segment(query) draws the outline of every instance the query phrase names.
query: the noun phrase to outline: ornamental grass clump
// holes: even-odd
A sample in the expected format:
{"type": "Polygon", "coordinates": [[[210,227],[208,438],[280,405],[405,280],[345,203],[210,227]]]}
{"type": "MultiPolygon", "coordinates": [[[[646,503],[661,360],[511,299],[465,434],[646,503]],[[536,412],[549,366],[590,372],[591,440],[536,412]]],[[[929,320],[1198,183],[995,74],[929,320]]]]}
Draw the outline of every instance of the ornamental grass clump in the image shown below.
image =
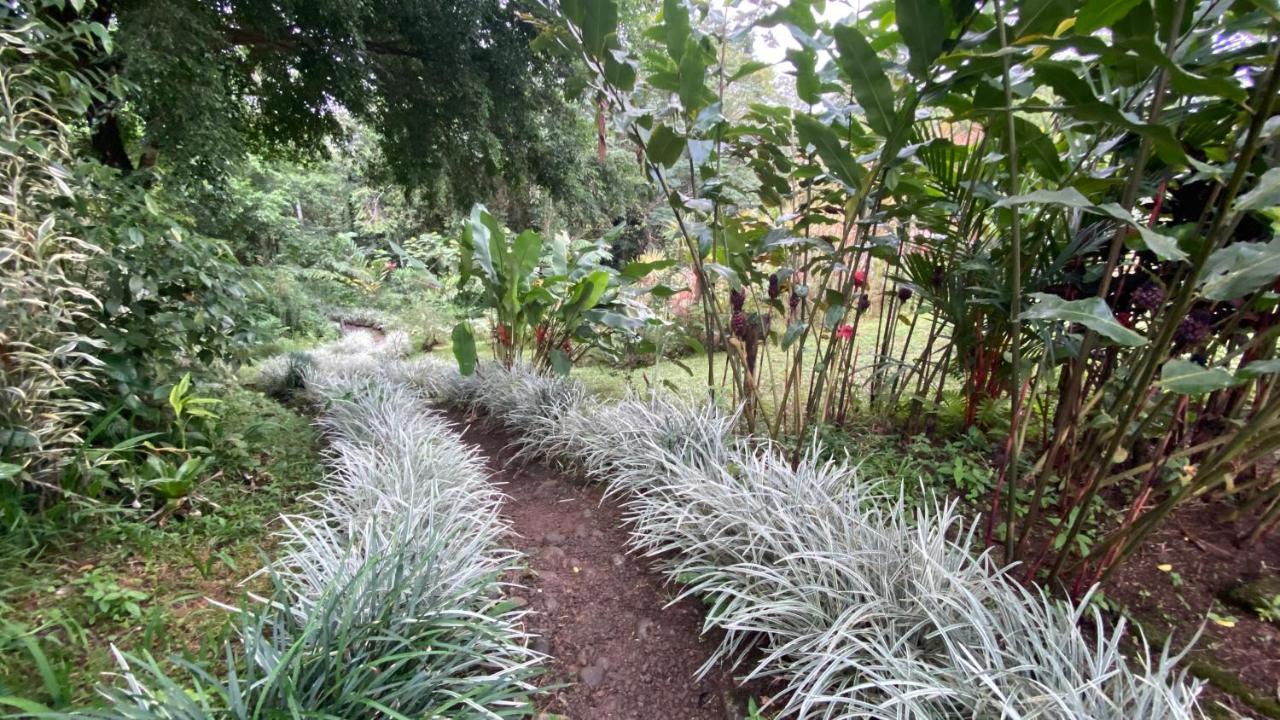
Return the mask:
{"type": "Polygon", "coordinates": [[[393,367],[402,361],[375,356],[377,346],[348,341],[316,352],[307,376],[308,391],[324,398],[327,409],[321,423],[330,442],[326,459],[332,471],[310,501],[311,511],[284,517],[280,555],[266,570],[275,592],[239,613],[238,638],[224,647],[228,675],[218,678],[194,662],[175,660],[189,677],[177,681],[150,658],[121,658],[123,683],[105,692],[112,705],[101,717],[158,718],[263,718],[289,716],[349,718],[523,718],[531,713],[532,678],[543,656],[529,648],[519,611],[504,598],[501,576],[515,569],[519,555],[497,544],[506,527],[498,512],[502,496],[487,480],[482,458],[455,433],[440,414],[424,406],[416,389],[385,383],[389,373],[435,378],[433,366],[393,367]]]}
{"type": "Polygon", "coordinates": [[[768,443],[734,435],[736,419],[711,406],[694,406],[656,397],[601,406],[568,381],[489,367],[446,395],[466,400],[519,433],[524,452],[563,454],[625,502],[635,551],[656,559],[668,575],[685,585],[680,596],[698,596],[709,605],[705,628],[723,630],[724,639],[703,670],[723,660],[746,678],[775,678],[787,686],[776,701],[779,717],[830,718],[948,718],[1001,717],[1128,720],[1135,717],[1198,718],[1198,685],[1188,681],[1167,649],[1154,655],[1143,643],[1128,657],[1121,651],[1126,629],[1122,622],[1108,632],[1087,601],[1077,606],[1028,590],[1009,579],[987,554],[974,555],[974,534],[952,503],[909,506],[901,489],[863,478],[849,461],[822,461],[815,447],[795,465],[768,443]]]}

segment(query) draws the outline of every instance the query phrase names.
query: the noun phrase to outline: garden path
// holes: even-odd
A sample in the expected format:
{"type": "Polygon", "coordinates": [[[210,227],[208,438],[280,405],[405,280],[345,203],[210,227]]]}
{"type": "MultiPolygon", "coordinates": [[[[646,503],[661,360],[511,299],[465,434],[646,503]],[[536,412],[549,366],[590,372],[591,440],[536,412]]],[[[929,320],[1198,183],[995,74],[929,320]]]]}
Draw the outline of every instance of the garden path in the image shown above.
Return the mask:
{"type": "Polygon", "coordinates": [[[527,620],[529,631],[536,635],[535,648],[551,656],[542,684],[550,688],[540,706],[542,719],[564,717],[573,720],[739,720],[747,715],[736,699],[730,674],[717,667],[700,681],[694,676],[720,641],[719,633],[702,635],[703,606],[691,598],[670,605],[675,590],[645,560],[627,554],[623,512],[598,486],[575,481],[541,463],[507,463],[511,436],[451,412],[465,440],[478,446],[488,461],[494,480],[508,497],[503,509],[514,530],[505,542],[526,555],[526,570],[514,582],[513,596],[532,611],[527,620]]]}

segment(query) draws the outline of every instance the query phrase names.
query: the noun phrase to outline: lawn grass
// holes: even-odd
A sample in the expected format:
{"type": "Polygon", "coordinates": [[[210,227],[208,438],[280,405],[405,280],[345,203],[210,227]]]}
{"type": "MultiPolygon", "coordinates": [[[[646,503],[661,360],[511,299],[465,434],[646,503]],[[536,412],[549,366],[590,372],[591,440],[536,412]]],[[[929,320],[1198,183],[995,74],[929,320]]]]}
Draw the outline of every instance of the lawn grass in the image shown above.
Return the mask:
{"type": "MultiPolygon", "coordinates": [[[[591,356],[583,363],[573,366],[572,375],[597,395],[617,400],[632,391],[648,392],[650,388],[672,392],[679,396],[693,397],[707,394],[707,354],[694,354],[675,360],[659,358],[657,363],[639,368],[620,368],[591,356]]],[[[786,381],[786,354],[791,354],[793,348],[783,351],[778,338],[774,336],[760,350],[759,388],[767,403],[771,397],[781,397],[786,381]]],[[[893,339],[893,363],[902,360],[906,364],[917,363],[924,355],[930,316],[922,313],[914,320],[915,326],[906,354],[902,356],[902,345],[906,340],[911,316],[907,314],[898,317],[900,325],[893,339]]],[[[868,314],[854,339],[856,358],[855,382],[864,387],[869,380],[879,340],[876,314],[868,314]]],[[[719,349],[712,357],[716,374],[716,389],[732,387],[725,351],[719,349]]],[[[493,358],[493,341],[482,333],[476,333],[476,354],[482,360],[493,358]]],[[[429,352],[431,356],[453,359],[452,345],[446,340],[429,352]]],[[[813,375],[814,351],[809,350],[801,377],[806,384],[813,375]]],[[[933,360],[940,360],[945,339],[935,342],[931,355],[933,360]]],[[[809,348],[813,347],[814,337],[809,337],[809,348]]]]}
{"type": "MultiPolygon", "coordinates": [[[[95,687],[117,668],[110,646],[129,653],[149,652],[159,658],[185,653],[204,658],[228,629],[229,612],[210,601],[237,606],[248,589],[265,585],[265,580],[242,584],[263,562],[273,543],[272,529],[281,513],[298,506],[300,496],[321,477],[317,434],[307,418],[253,391],[234,386],[222,394],[220,443],[215,449],[218,470],[204,479],[197,490],[206,500],[194,511],[159,524],[145,521],[145,511],[98,513],[78,509],[60,518],[34,519],[37,543],[10,535],[0,543],[0,696],[13,695],[58,708],[95,702],[95,687]]],[[[215,667],[222,659],[207,657],[215,667]]]]}
{"type": "MultiPolygon", "coordinates": [[[[591,357],[573,368],[572,375],[593,393],[608,399],[620,399],[634,391],[646,393],[652,390],[672,393],[679,397],[698,398],[707,396],[707,360],[705,354],[695,354],[675,360],[660,357],[653,365],[633,368],[618,367],[591,357]]],[[[777,337],[766,342],[760,353],[758,386],[764,411],[770,414],[781,400],[786,381],[787,355],[793,354],[794,348],[783,350],[777,337]]],[[[906,315],[896,318],[900,324],[894,338],[892,366],[900,360],[907,365],[918,362],[925,353],[930,316],[923,313],[917,316],[906,315]],[[916,325],[905,354],[901,350],[913,321],[916,325]]],[[[854,338],[856,359],[852,392],[863,393],[870,380],[879,341],[878,332],[883,332],[874,313],[868,313],[854,338]]],[[[733,385],[726,351],[714,351],[712,358],[717,395],[725,407],[736,400],[724,391],[733,385]]],[[[813,376],[815,353],[809,350],[799,379],[807,387],[813,376]]],[[[493,358],[492,344],[488,337],[477,337],[477,355],[482,359],[493,358]]],[[[452,358],[451,343],[445,342],[430,353],[446,359],[452,358]]],[[[932,349],[933,361],[940,360],[944,340],[940,339],[932,349]]],[[[811,336],[809,347],[814,347],[811,336]]]]}

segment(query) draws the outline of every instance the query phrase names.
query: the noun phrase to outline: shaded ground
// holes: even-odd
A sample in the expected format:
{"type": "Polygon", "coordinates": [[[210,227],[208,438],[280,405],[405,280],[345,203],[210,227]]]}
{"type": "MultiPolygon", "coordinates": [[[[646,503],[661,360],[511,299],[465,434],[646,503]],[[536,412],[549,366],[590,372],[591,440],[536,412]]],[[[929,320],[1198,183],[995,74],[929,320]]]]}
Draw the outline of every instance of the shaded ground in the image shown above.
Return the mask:
{"type": "MultiPolygon", "coordinates": [[[[1272,536],[1245,547],[1234,541],[1243,528],[1220,519],[1226,508],[1219,503],[1196,502],[1179,511],[1120,568],[1106,590],[1107,596],[1121,603],[1145,625],[1153,636],[1172,632],[1174,648],[1184,647],[1204,623],[1204,630],[1191,660],[1221,670],[1228,685],[1233,674],[1259,699],[1267,700],[1280,710],[1280,628],[1266,622],[1249,610],[1223,603],[1222,599],[1231,588],[1259,577],[1280,573],[1280,539],[1272,536]]],[[[1272,708],[1246,708],[1231,702],[1231,706],[1254,715],[1272,708]]],[[[1222,693],[1208,693],[1206,700],[1222,700],[1222,693]]]]}
{"type": "Polygon", "coordinates": [[[738,720],[746,715],[734,694],[730,675],[717,668],[700,681],[694,677],[720,640],[719,636],[701,636],[703,609],[694,599],[668,606],[674,592],[662,575],[624,551],[628,537],[619,507],[602,499],[602,489],[566,479],[555,470],[541,464],[505,467],[510,436],[470,422],[460,413],[450,413],[465,439],[479,446],[488,459],[494,478],[509,498],[503,509],[515,530],[505,543],[527,554],[527,570],[514,581],[525,588],[514,592],[531,611],[528,630],[539,636],[534,647],[553,656],[542,685],[563,685],[550,691],[540,708],[546,713],[576,720],[738,720]]]}

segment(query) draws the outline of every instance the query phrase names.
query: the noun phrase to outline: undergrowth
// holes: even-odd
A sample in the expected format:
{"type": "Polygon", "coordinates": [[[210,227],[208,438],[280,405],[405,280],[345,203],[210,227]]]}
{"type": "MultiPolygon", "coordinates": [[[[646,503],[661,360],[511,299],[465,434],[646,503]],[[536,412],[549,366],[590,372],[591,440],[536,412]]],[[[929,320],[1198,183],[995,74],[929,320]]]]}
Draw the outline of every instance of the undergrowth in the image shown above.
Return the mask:
{"type": "MultiPolygon", "coordinates": [[[[168,718],[273,718],[282,716],[503,718],[528,715],[540,654],[529,649],[516,606],[506,600],[499,579],[516,565],[518,555],[496,544],[506,525],[499,515],[500,493],[487,481],[481,458],[413,390],[385,380],[389,370],[406,379],[414,375],[413,365],[399,361],[408,351],[407,335],[392,332],[381,342],[366,334],[354,335],[309,354],[302,376],[307,397],[324,408],[320,422],[328,442],[324,457],[331,472],[303,507],[283,517],[276,557],[258,576],[269,581],[269,591],[246,602],[236,616],[234,633],[218,650],[222,663],[177,657],[164,664],[149,654],[115,653],[122,679],[105,690],[109,707],[81,714],[95,717],[168,718]]],[[[287,377],[294,362],[268,363],[261,383],[273,387],[279,370],[287,377]]]]}
{"type": "Polygon", "coordinates": [[[317,437],[308,420],[253,391],[230,387],[222,396],[220,440],[215,449],[215,463],[222,471],[199,486],[203,500],[192,511],[159,524],[146,521],[146,513],[128,508],[108,511],[68,505],[30,525],[25,533],[3,535],[0,545],[0,696],[20,695],[55,709],[97,701],[94,688],[118,667],[109,647],[161,657],[186,654],[209,660],[205,649],[217,646],[229,625],[226,611],[207,602],[206,597],[234,605],[243,591],[237,584],[262,563],[262,553],[274,544],[274,519],[320,479],[317,437]]]}

